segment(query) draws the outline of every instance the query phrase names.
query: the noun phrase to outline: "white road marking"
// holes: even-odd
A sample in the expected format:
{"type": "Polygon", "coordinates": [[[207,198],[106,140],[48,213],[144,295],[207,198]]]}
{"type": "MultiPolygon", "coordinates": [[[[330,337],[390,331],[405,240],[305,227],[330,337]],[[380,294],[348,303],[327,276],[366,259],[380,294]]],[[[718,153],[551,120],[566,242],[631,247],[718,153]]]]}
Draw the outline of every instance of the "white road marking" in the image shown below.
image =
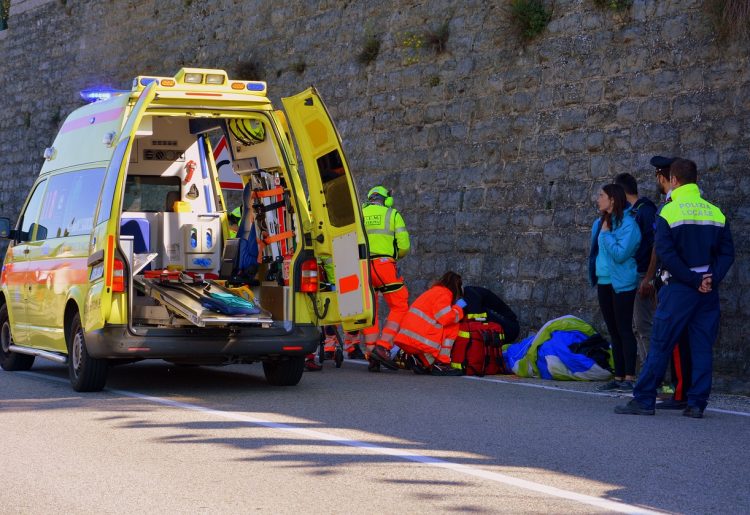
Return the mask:
{"type": "MultiPolygon", "coordinates": [[[[526,383],[518,381],[511,381],[486,377],[470,376],[461,376],[462,379],[504,384],[532,388],[561,392],[594,396],[600,396],[616,398],[627,397],[632,397],[632,394],[615,394],[603,392],[596,392],[576,390],[570,390],[562,387],[554,386],[541,385],[533,383],[526,383]]],[[[744,412],[707,407],[705,411],[746,417],[750,417],[750,412],[744,412]]],[[[367,361],[359,360],[348,360],[345,362],[363,365],[369,364],[367,361]]]]}
{"type": "MultiPolygon", "coordinates": [[[[320,431],[303,428],[284,423],[273,422],[241,413],[217,410],[194,404],[181,402],[119,389],[105,389],[104,392],[141,400],[173,408],[193,411],[216,417],[283,431],[314,439],[340,444],[433,467],[441,468],[467,475],[535,492],[592,506],[601,509],[620,513],[637,514],[656,514],[660,512],[624,503],[587,495],[518,478],[512,476],[475,467],[452,462],[406,450],[387,447],[338,436],[320,431]]],[[[20,372],[23,374],[67,384],[67,379],[45,375],[37,372],[20,372]]]]}

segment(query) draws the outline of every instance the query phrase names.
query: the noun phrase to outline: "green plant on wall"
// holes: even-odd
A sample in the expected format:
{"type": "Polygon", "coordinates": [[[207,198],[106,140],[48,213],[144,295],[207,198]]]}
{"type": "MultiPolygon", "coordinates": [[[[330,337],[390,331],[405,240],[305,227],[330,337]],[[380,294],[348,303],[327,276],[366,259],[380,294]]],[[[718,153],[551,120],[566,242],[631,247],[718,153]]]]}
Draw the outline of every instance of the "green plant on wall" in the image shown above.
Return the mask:
{"type": "Polygon", "coordinates": [[[594,0],[594,4],[602,8],[608,8],[614,10],[624,10],[628,8],[633,4],[633,0],[594,0]]]}
{"type": "Polygon", "coordinates": [[[552,15],[552,11],[547,9],[542,0],[511,0],[510,7],[510,18],[523,40],[530,40],[543,32],[551,19],[552,15]]]}
{"type": "Polygon", "coordinates": [[[713,24],[719,40],[724,42],[730,39],[736,39],[742,41],[747,41],[750,37],[750,1],[746,0],[706,0],[705,7],[707,13],[713,24]]]}
{"type": "Polygon", "coordinates": [[[416,64],[419,60],[419,54],[425,43],[424,37],[421,33],[407,32],[401,37],[401,46],[406,50],[406,57],[403,64],[408,65],[416,64]]]}
{"type": "Polygon", "coordinates": [[[381,42],[379,37],[372,35],[368,35],[365,39],[362,50],[357,57],[359,63],[366,66],[375,61],[379,53],[381,42]]]}
{"type": "Polygon", "coordinates": [[[9,17],[9,13],[11,0],[0,0],[0,30],[3,30],[7,28],[7,22],[9,17]]]}

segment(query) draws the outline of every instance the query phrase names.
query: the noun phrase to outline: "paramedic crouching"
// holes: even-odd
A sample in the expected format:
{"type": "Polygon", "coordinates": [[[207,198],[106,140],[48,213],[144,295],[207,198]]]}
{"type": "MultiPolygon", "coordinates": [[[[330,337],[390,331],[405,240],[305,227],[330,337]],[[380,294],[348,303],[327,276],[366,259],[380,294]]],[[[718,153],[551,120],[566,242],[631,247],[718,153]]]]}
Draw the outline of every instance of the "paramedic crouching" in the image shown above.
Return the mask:
{"type": "Polygon", "coordinates": [[[633,392],[633,401],[615,408],[617,414],[654,415],[656,391],[664,375],[672,351],[681,334],[687,330],[693,366],[692,384],[688,392],[688,405],[683,412],[684,416],[701,419],[711,390],[712,374],[712,347],[718,333],[720,314],[718,287],[734,261],[734,247],[728,224],[722,210],[703,199],[696,184],[697,172],[695,162],[678,158],[670,165],[670,180],[672,187],[672,201],[664,206],[656,220],[655,246],[657,255],[663,265],[665,285],[660,289],[648,355],[633,392]]]}

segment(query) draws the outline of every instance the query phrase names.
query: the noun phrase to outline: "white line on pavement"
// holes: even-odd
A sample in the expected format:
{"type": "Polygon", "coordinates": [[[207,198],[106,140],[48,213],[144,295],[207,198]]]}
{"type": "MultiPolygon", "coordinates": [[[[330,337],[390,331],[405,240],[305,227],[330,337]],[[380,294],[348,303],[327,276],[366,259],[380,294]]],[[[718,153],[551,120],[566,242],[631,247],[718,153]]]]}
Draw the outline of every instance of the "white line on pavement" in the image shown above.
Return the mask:
{"type": "MultiPolygon", "coordinates": [[[[289,424],[274,422],[240,413],[217,410],[190,403],[186,403],[125,390],[105,389],[104,392],[142,400],[174,408],[198,412],[217,417],[297,434],[314,439],[336,443],[429,466],[446,469],[456,472],[523,489],[620,513],[637,514],[656,514],[660,512],[628,504],[578,493],[507,475],[420,454],[412,451],[381,446],[310,429],[297,427],[289,424]]],[[[20,372],[24,374],[67,384],[66,379],[35,372],[20,372]]]]}
{"type": "MultiPolygon", "coordinates": [[[[592,396],[600,396],[616,398],[623,397],[632,397],[632,395],[618,395],[602,392],[595,392],[576,390],[572,390],[555,386],[549,386],[532,383],[526,383],[518,381],[511,381],[486,377],[470,376],[461,376],[462,379],[504,384],[510,385],[569,393],[580,394],[592,396]]],[[[746,417],[750,417],[750,412],[744,412],[707,407],[705,411],[727,414],[746,417]]],[[[368,361],[358,360],[347,360],[346,363],[354,363],[362,365],[368,364],[368,361]]]]}

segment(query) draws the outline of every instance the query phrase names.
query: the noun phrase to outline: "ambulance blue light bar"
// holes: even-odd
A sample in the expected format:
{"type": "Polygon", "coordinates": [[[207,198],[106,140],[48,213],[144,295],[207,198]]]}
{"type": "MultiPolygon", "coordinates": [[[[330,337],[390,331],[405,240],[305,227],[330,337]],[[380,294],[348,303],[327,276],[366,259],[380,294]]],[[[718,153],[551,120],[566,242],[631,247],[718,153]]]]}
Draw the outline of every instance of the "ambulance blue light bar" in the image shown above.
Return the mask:
{"type": "Polygon", "coordinates": [[[248,82],[246,88],[250,91],[263,91],[266,89],[266,85],[264,83],[260,82],[248,82]]]}
{"type": "Polygon", "coordinates": [[[98,101],[107,100],[117,95],[125,93],[130,93],[129,91],[117,90],[110,88],[90,88],[80,91],[79,93],[82,99],[88,103],[93,103],[98,101]]]}

